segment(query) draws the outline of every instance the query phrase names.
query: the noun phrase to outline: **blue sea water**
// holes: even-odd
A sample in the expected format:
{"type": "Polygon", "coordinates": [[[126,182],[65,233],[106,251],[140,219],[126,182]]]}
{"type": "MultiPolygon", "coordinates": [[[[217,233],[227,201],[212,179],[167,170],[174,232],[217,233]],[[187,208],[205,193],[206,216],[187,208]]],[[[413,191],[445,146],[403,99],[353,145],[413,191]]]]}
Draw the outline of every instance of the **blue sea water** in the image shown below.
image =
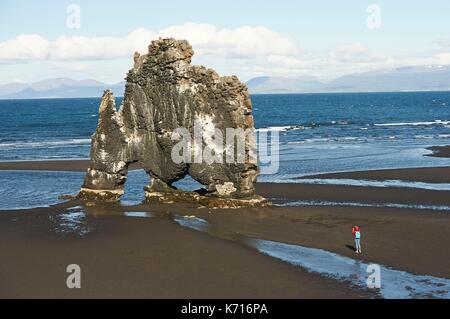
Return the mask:
{"type": "MultiPolygon", "coordinates": [[[[331,94],[275,95],[252,95],[255,123],[260,132],[278,132],[280,136],[280,157],[279,170],[274,174],[260,176],[259,180],[275,182],[293,182],[292,178],[302,175],[330,172],[387,168],[439,166],[450,165],[450,159],[425,157],[427,147],[439,145],[449,145],[450,131],[450,92],[409,93],[331,94]]],[[[97,125],[100,98],[82,99],[0,100],[0,161],[72,159],[89,159],[90,139],[97,125]]],[[[8,171],[0,171],[0,210],[22,209],[47,206],[61,202],[59,195],[76,193],[83,181],[84,172],[8,171]]],[[[247,244],[270,256],[337,280],[351,281],[354,285],[364,287],[367,265],[355,260],[324,251],[305,247],[252,239],[247,244]]],[[[449,279],[414,275],[406,272],[381,266],[383,281],[380,295],[387,298],[449,297],[449,279]]],[[[86,215],[82,208],[75,207],[53,217],[58,232],[84,234],[90,232],[95,225],[86,224],[86,215]]],[[[143,200],[143,186],[149,183],[148,177],[142,170],[130,172],[122,201],[122,205],[133,205],[143,200]]],[[[341,181],[343,183],[365,185],[415,187],[427,189],[448,189],[450,184],[410,183],[403,181],[341,181]]],[[[379,206],[448,212],[450,208],[446,206],[403,205],[396,203],[384,203],[379,206]]],[[[175,221],[183,226],[202,231],[208,228],[208,222],[199,219],[177,217],[175,221]]],[[[372,204],[354,202],[342,203],[312,201],[288,203],[284,205],[325,205],[376,206],[372,204]]],[[[192,179],[187,178],[177,183],[177,187],[187,189],[199,187],[192,179]]],[[[131,217],[148,218],[150,214],[132,212],[125,215],[131,217]]],[[[313,183],[336,183],[336,181],[322,180],[313,183]]]]}
{"type": "MultiPolygon", "coordinates": [[[[425,157],[427,147],[450,144],[450,92],[403,92],[398,93],[316,94],[253,95],[252,99],[255,124],[259,132],[276,132],[280,134],[279,169],[273,174],[260,176],[259,181],[284,182],[301,175],[329,172],[388,168],[440,166],[450,165],[450,159],[425,157]]],[[[77,99],[0,100],[0,161],[71,159],[89,159],[90,139],[97,126],[99,98],[77,99]]],[[[0,172],[0,201],[13,194],[5,188],[20,190],[20,185],[26,183],[30,187],[40,179],[25,174],[0,172]]],[[[134,192],[140,193],[148,178],[141,172],[139,177],[130,176],[128,187],[134,192]]],[[[78,174],[77,185],[82,182],[82,174],[78,174]]],[[[122,99],[117,99],[118,106],[122,99]]]]}

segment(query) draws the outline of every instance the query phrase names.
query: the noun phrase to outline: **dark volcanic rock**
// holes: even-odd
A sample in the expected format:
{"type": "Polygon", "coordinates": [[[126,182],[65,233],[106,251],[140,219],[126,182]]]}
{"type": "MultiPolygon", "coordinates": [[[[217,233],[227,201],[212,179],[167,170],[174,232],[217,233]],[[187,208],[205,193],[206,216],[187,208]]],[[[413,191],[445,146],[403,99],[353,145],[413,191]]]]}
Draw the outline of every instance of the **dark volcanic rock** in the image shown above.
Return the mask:
{"type": "Polygon", "coordinates": [[[252,134],[242,135],[244,130],[250,131],[254,130],[251,101],[245,84],[241,83],[236,76],[220,77],[214,70],[199,66],[189,65],[194,52],[188,42],[171,39],[160,39],[151,43],[147,55],[134,54],[134,67],[128,72],[124,98],[120,110],[116,111],[113,94],[109,91],[105,91],[100,107],[99,123],[92,140],[91,158],[92,162],[78,197],[86,199],[116,200],[122,195],[129,163],[139,162],[151,177],[151,184],[145,188],[147,200],[167,202],[178,200],[195,201],[205,204],[212,203],[218,206],[226,206],[234,200],[233,206],[252,205],[263,202],[262,198],[254,194],[254,186],[258,172],[255,140],[252,134]],[[193,140],[188,146],[188,158],[194,161],[174,161],[172,154],[175,148],[183,139],[176,129],[183,128],[193,139],[200,126],[203,139],[199,141],[193,140]],[[205,186],[206,194],[186,193],[175,189],[170,185],[188,175],[205,186]],[[239,160],[238,152],[232,152],[232,161],[226,161],[227,147],[233,146],[236,150],[240,141],[244,147],[242,151],[244,160],[239,160]],[[209,162],[202,159],[198,161],[195,156],[202,153],[205,148],[222,161],[209,162]],[[243,129],[231,143],[226,143],[228,128],[243,129]],[[218,129],[223,133],[223,149],[219,148],[213,132],[218,129]]]}

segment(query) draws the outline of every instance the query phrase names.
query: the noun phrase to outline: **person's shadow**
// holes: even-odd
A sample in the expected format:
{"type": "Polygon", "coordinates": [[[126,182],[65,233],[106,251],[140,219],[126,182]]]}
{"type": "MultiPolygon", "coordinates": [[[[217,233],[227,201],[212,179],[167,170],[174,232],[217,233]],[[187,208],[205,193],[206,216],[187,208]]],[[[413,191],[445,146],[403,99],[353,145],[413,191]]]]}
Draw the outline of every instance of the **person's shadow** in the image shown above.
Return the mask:
{"type": "Polygon", "coordinates": [[[354,246],[350,245],[347,244],[346,247],[354,252],[356,251],[356,248],[354,246]]]}

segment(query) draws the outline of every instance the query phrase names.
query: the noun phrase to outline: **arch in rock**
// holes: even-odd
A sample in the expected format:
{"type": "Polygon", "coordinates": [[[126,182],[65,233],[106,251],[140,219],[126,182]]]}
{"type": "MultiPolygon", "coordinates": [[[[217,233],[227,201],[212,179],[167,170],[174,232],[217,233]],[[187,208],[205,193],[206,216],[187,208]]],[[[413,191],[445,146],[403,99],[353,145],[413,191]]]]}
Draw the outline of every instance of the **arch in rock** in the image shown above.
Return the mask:
{"type": "MultiPolygon", "coordinates": [[[[191,136],[195,136],[195,126],[199,125],[205,129],[216,129],[225,132],[227,128],[247,130],[254,129],[251,101],[246,85],[240,82],[235,76],[221,77],[214,71],[201,66],[190,65],[193,50],[186,40],[161,39],[152,42],[146,55],[135,54],[133,67],[128,73],[123,103],[117,112],[113,93],[108,90],[104,92],[99,110],[99,120],[97,128],[92,138],[91,157],[91,164],[78,197],[113,200],[117,200],[123,193],[129,165],[138,162],[151,176],[152,182],[146,189],[147,194],[163,194],[172,192],[172,184],[188,175],[206,187],[210,196],[232,198],[251,198],[255,196],[254,187],[258,173],[257,162],[252,162],[250,152],[256,152],[256,143],[254,139],[245,139],[244,156],[247,160],[240,162],[225,163],[185,162],[178,163],[172,160],[172,150],[179,141],[173,135],[178,128],[184,128],[191,136]]],[[[194,148],[208,146],[211,141],[203,140],[201,145],[190,145],[194,148]]]]}

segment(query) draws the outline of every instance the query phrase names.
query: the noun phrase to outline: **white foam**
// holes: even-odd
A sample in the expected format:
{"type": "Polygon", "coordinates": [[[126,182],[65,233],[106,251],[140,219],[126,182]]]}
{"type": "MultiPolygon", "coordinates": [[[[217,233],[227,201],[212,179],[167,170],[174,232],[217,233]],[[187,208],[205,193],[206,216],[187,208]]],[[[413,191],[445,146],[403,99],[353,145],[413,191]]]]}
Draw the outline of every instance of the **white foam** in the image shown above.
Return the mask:
{"type": "Polygon", "coordinates": [[[358,186],[367,187],[399,187],[425,189],[429,190],[450,191],[450,183],[430,183],[409,181],[399,180],[387,180],[379,181],[375,180],[351,179],[310,179],[306,178],[302,179],[293,180],[293,182],[304,184],[334,185],[358,186]]]}
{"type": "MultiPolygon", "coordinates": [[[[247,245],[256,249],[260,252],[266,255],[303,268],[312,273],[316,273],[336,280],[349,282],[363,289],[367,289],[367,284],[368,276],[372,274],[368,271],[371,264],[367,263],[320,249],[312,248],[272,241],[249,238],[244,238],[243,242],[247,245]]],[[[373,288],[375,293],[380,294],[383,298],[394,299],[419,298],[450,298],[450,279],[429,276],[427,275],[416,275],[405,271],[397,270],[381,265],[375,264],[380,268],[381,288],[373,288]]],[[[188,217],[182,217],[176,214],[175,221],[182,226],[190,228],[197,231],[204,232],[208,232],[209,222],[194,216],[188,217]]]]}
{"type": "Polygon", "coordinates": [[[273,127],[269,127],[256,129],[257,132],[267,132],[276,131],[281,132],[295,129],[295,126],[275,126],[273,127]]]}
{"type": "Polygon", "coordinates": [[[126,212],[123,214],[127,217],[145,218],[149,218],[153,216],[151,213],[147,212],[126,212]]]}
{"type": "Polygon", "coordinates": [[[276,206],[285,207],[308,206],[341,206],[364,207],[389,208],[412,209],[426,210],[445,211],[450,211],[450,206],[440,205],[426,205],[390,203],[385,203],[379,204],[373,203],[351,202],[320,201],[316,200],[301,200],[297,201],[293,201],[281,204],[276,204],[276,206]]]}
{"type": "Polygon", "coordinates": [[[374,124],[374,126],[420,126],[439,125],[446,125],[450,124],[450,121],[448,120],[437,120],[433,121],[413,122],[408,122],[390,123],[374,124]]]}
{"type": "Polygon", "coordinates": [[[69,139],[67,140],[53,141],[33,142],[29,142],[7,143],[0,143],[0,149],[5,150],[15,149],[32,148],[48,147],[53,146],[76,145],[80,145],[89,144],[91,143],[91,139],[69,139]]]}
{"type": "MultiPolygon", "coordinates": [[[[271,241],[255,239],[248,239],[247,244],[255,248],[262,253],[289,263],[303,268],[310,272],[319,274],[336,280],[347,281],[362,288],[367,288],[367,282],[368,278],[371,273],[368,271],[371,264],[333,253],[320,249],[311,248],[271,241]]],[[[384,298],[391,299],[434,298],[442,298],[446,299],[450,298],[450,281],[449,279],[423,275],[416,275],[403,271],[397,270],[381,265],[376,264],[380,270],[380,281],[381,285],[380,289],[373,289],[384,298]]]]}

